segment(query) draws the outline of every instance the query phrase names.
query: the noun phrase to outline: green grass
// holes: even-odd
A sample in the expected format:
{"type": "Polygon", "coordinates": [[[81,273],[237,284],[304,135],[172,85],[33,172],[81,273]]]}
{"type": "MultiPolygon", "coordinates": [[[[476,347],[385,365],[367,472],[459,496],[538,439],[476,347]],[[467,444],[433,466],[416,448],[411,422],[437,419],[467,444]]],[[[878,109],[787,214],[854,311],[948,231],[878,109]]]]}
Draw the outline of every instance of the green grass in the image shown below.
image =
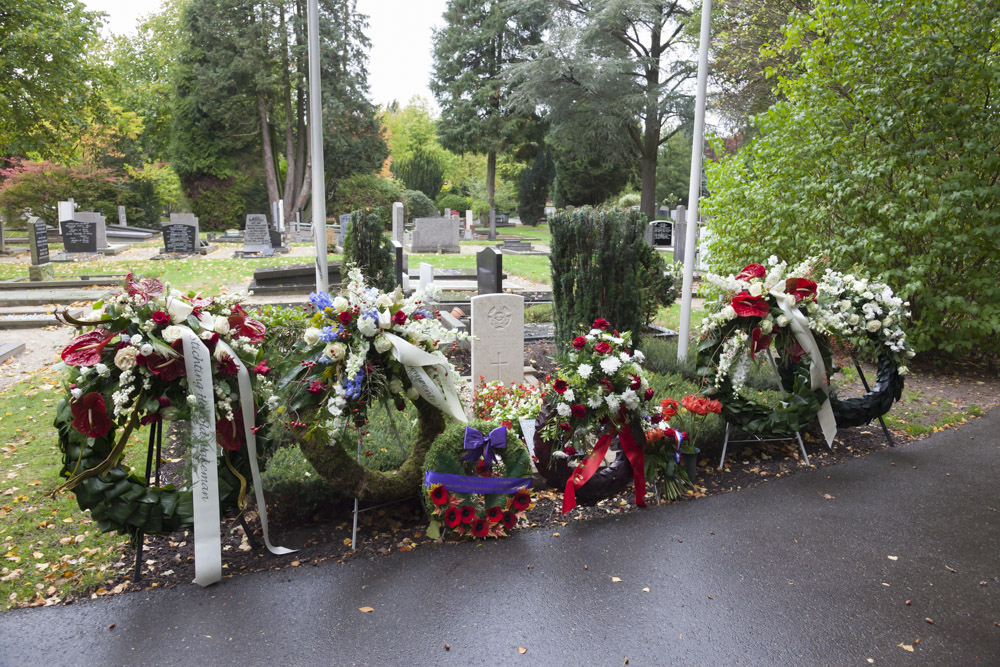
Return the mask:
{"type": "MultiPolygon", "coordinates": [[[[497,229],[498,235],[509,236],[518,236],[533,240],[541,244],[551,245],[551,233],[547,224],[541,224],[536,227],[527,226],[507,227],[501,227],[497,229]]],[[[490,242],[482,239],[478,239],[474,241],[462,241],[462,245],[482,245],[490,242]]],[[[477,231],[484,228],[477,226],[477,231]]]]}
{"type": "MultiPolygon", "coordinates": [[[[680,327],[680,319],[681,303],[678,301],[670,306],[659,308],[653,322],[659,325],[677,331],[680,327]]],[[[691,317],[691,332],[695,335],[699,331],[703,320],[707,314],[700,305],[700,302],[695,302],[692,308],[691,317]]]]}

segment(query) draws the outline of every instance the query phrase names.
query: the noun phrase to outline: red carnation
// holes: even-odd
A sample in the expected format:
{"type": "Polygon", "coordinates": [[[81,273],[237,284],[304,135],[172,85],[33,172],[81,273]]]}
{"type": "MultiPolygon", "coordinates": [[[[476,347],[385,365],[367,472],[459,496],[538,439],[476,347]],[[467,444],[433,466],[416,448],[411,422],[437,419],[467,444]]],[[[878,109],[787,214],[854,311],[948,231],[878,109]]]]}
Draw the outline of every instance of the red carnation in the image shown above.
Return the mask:
{"type": "Polygon", "coordinates": [[[745,317],[766,317],[769,312],[769,305],[763,297],[757,296],[751,296],[748,292],[744,291],[732,298],[731,304],[738,316],[745,317]]]}
{"type": "Polygon", "coordinates": [[[791,294],[795,298],[796,302],[806,299],[816,300],[817,294],[817,285],[814,281],[803,278],[788,278],[786,282],[785,290],[787,294],[791,294]]]}
{"type": "Polygon", "coordinates": [[[638,375],[634,374],[630,374],[632,378],[632,382],[630,384],[630,388],[633,390],[637,390],[641,387],[642,383],[641,379],[638,375]]]}
{"type": "Polygon", "coordinates": [[[490,528],[490,524],[488,520],[484,518],[476,518],[472,523],[472,532],[475,537],[480,538],[484,538],[488,536],[490,528]]]}
{"type": "Polygon", "coordinates": [[[445,525],[449,528],[455,528],[461,524],[462,520],[457,507],[451,507],[445,510],[444,517],[445,525]]]}
{"type": "Polygon", "coordinates": [[[238,367],[234,359],[230,355],[225,355],[221,361],[217,362],[216,371],[220,376],[235,376],[238,372],[238,367]]]}
{"type": "Polygon", "coordinates": [[[450,495],[445,487],[440,485],[433,488],[430,494],[431,499],[436,506],[441,506],[447,504],[450,498],[450,495]]]}
{"type": "Polygon", "coordinates": [[[462,505],[459,509],[461,523],[468,524],[472,523],[476,519],[476,515],[475,508],[471,506],[467,505],[462,505]]]}
{"type": "Polygon", "coordinates": [[[605,341],[601,341],[595,345],[594,351],[600,354],[609,354],[612,350],[611,346],[605,341]]]}
{"type": "Polygon", "coordinates": [[[407,316],[401,309],[393,315],[392,320],[393,324],[398,325],[402,325],[406,323],[407,316]]]}
{"type": "Polygon", "coordinates": [[[516,492],[513,497],[512,506],[518,512],[527,510],[530,504],[531,499],[530,492],[524,488],[516,492]]]}
{"type": "Polygon", "coordinates": [[[503,518],[504,513],[502,508],[498,506],[494,506],[487,509],[486,514],[487,518],[490,523],[496,523],[500,522],[503,518]]]}
{"type": "Polygon", "coordinates": [[[586,415],[586,407],[581,404],[575,404],[571,406],[571,412],[574,418],[583,419],[586,415]]]}
{"type": "Polygon", "coordinates": [[[577,450],[573,446],[567,445],[563,448],[563,452],[568,456],[574,456],[577,454],[577,450]]]}
{"type": "Polygon", "coordinates": [[[254,374],[265,376],[270,372],[271,368],[267,364],[266,359],[258,363],[253,370],[254,374]]]}
{"type": "Polygon", "coordinates": [[[587,342],[585,337],[581,336],[577,336],[573,341],[572,344],[575,349],[580,350],[584,348],[587,342]]]}
{"type": "Polygon", "coordinates": [[[152,315],[152,320],[156,325],[161,326],[165,326],[169,325],[170,321],[170,317],[167,313],[163,311],[157,310],[152,315]]]}
{"type": "Polygon", "coordinates": [[[503,525],[504,529],[508,531],[512,529],[516,524],[518,519],[516,514],[506,510],[503,514],[503,525]]]}
{"type": "Polygon", "coordinates": [[[106,406],[103,396],[98,392],[90,392],[71,404],[71,410],[73,417],[72,426],[81,433],[89,437],[98,438],[105,436],[112,429],[112,423],[107,413],[106,406]]]}
{"type": "Polygon", "coordinates": [[[655,395],[655,389],[650,387],[645,390],[644,395],[644,401],[650,401],[655,395]]]}
{"type": "Polygon", "coordinates": [[[738,274],[736,275],[736,279],[745,281],[754,278],[764,277],[766,274],[766,268],[759,264],[749,264],[738,274]]]}
{"type": "Polygon", "coordinates": [[[599,329],[604,330],[608,328],[610,324],[606,319],[602,318],[597,318],[593,323],[592,327],[595,329],[599,329]]]}
{"type": "Polygon", "coordinates": [[[553,388],[557,393],[562,394],[568,389],[568,385],[566,381],[562,379],[557,379],[553,385],[553,388]]]}

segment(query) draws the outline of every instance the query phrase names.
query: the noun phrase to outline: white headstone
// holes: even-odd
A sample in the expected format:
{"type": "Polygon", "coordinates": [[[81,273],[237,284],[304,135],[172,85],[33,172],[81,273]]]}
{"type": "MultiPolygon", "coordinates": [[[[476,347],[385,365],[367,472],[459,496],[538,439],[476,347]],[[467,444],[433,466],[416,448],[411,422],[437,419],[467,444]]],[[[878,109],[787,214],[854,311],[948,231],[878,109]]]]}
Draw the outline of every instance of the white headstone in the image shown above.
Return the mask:
{"type": "Polygon", "coordinates": [[[57,204],[58,218],[58,222],[61,222],[65,220],[70,220],[74,219],[75,208],[75,204],[72,199],[65,201],[59,201],[57,204]]]}
{"type": "Polygon", "coordinates": [[[391,240],[396,241],[402,244],[404,241],[405,219],[404,210],[404,204],[401,202],[394,202],[392,208],[392,235],[391,240]]]}
{"type": "Polygon", "coordinates": [[[471,300],[471,319],[473,339],[471,345],[471,369],[474,388],[485,382],[497,381],[506,384],[513,382],[519,384],[524,381],[524,298],[520,295],[504,293],[474,296],[471,300]]]}
{"type": "Polygon", "coordinates": [[[474,240],[473,230],[474,222],[474,216],[473,211],[470,209],[465,212],[465,223],[463,240],[468,241],[474,240]]]}
{"type": "Polygon", "coordinates": [[[419,278],[418,289],[424,290],[433,283],[434,275],[434,269],[433,265],[427,263],[421,262],[419,266],[419,278]]]}
{"type": "Polygon", "coordinates": [[[118,224],[122,226],[127,226],[127,222],[126,211],[124,206],[118,206],[117,210],[118,212],[118,224]]]}

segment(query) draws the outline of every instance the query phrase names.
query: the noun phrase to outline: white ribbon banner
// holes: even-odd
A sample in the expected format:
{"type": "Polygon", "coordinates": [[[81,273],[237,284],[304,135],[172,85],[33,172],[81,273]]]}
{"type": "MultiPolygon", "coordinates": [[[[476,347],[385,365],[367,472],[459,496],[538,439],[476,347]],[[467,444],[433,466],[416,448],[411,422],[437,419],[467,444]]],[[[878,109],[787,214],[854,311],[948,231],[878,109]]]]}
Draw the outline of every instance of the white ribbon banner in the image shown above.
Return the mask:
{"type": "Polygon", "coordinates": [[[831,448],[837,432],[836,421],[829,398],[829,389],[825,365],[822,355],[808,324],[808,320],[795,305],[795,301],[793,296],[778,292],[771,292],[782,311],[788,319],[794,336],[799,344],[810,357],[810,374],[811,386],[812,390],[821,389],[825,395],[818,415],[818,419],[827,444],[831,448]]]}
{"type": "Polygon", "coordinates": [[[420,395],[432,405],[463,423],[468,421],[463,409],[449,368],[445,360],[423,350],[394,334],[383,332],[384,336],[392,343],[392,353],[395,359],[403,364],[409,378],[420,395]],[[439,382],[435,382],[426,371],[424,367],[437,368],[439,382]]]}

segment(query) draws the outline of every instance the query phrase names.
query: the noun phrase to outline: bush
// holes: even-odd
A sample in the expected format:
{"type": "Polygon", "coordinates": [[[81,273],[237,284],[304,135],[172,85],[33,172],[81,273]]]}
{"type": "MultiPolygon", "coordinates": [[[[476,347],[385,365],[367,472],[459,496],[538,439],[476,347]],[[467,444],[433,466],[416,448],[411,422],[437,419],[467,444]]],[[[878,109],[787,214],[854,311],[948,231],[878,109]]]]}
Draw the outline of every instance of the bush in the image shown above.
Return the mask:
{"type": "Polygon", "coordinates": [[[261,476],[269,507],[275,516],[281,518],[283,522],[302,523],[312,520],[316,514],[328,509],[341,499],[341,495],[312,466],[297,446],[280,447],[272,454],[261,476]]]}
{"type": "Polygon", "coordinates": [[[184,189],[191,206],[192,211],[199,219],[199,226],[202,231],[222,231],[232,228],[242,228],[247,210],[247,202],[245,194],[245,180],[239,176],[220,178],[207,174],[199,174],[183,180],[184,189]]]}
{"type": "Polygon", "coordinates": [[[551,256],[554,314],[557,343],[563,351],[574,336],[589,329],[594,319],[604,317],[619,331],[631,330],[638,345],[643,324],[642,257],[648,257],[646,249],[650,248],[644,239],[645,216],[638,212],[613,209],[598,211],[587,207],[573,211],[557,213],[549,219],[549,227],[552,233],[551,256]]]}
{"type": "Polygon", "coordinates": [[[641,200],[641,195],[638,193],[627,193],[620,196],[617,202],[617,207],[627,209],[640,206],[641,200]]]}
{"type": "Polygon", "coordinates": [[[402,192],[402,197],[405,207],[405,217],[409,220],[420,217],[435,217],[439,214],[434,202],[429,199],[424,193],[418,190],[406,190],[402,192]]]}
{"type": "Polygon", "coordinates": [[[555,173],[555,168],[551,151],[546,148],[539,150],[531,167],[525,168],[520,175],[518,187],[518,214],[522,223],[534,226],[538,224],[544,216],[544,208],[555,173]]]}
{"type": "Polygon", "coordinates": [[[386,293],[395,288],[394,261],[391,241],[385,232],[386,220],[385,209],[376,209],[371,211],[356,211],[351,214],[351,222],[345,242],[344,253],[344,265],[359,267],[369,287],[376,287],[386,293]]]}
{"type": "Polygon", "coordinates": [[[57,202],[73,197],[78,210],[91,209],[102,213],[111,220],[117,221],[117,206],[129,196],[123,179],[115,175],[111,170],[85,166],[79,167],[68,167],[48,162],[35,162],[15,159],[10,161],[10,167],[0,170],[4,182],[0,186],[0,211],[11,226],[27,211],[54,225],[57,220],[57,202]]]}
{"type": "Polygon", "coordinates": [[[638,253],[641,270],[638,277],[641,295],[643,323],[647,325],[652,322],[660,306],[670,306],[676,301],[681,291],[683,266],[679,263],[665,261],[663,254],[647,243],[638,253]]]}
{"type": "Polygon", "coordinates": [[[411,156],[404,159],[394,160],[391,167],[392,173],[404,183],[408,189],[421,191],[432,200],[437,197],[444,183],[444,166],[442,160],[437,156],[418,147],[411,156]]]}
{"type": "Polygon", "coordinates": [[[390,211],[392,203],[401,199],[402,191],[394,181],[371,174],[356,174],[339,182],[329,212],[331,216],[360,210],[380,208],[390,211]]]}
{"type": "Polygon", "coordinates": [[[472,202],[470,198],[455,194],[447,194],[437,198],[435,203],[437,209],[443,209],[459,211],[460,215],[464,215],[466,211],[472,209],[472,202]]]}

